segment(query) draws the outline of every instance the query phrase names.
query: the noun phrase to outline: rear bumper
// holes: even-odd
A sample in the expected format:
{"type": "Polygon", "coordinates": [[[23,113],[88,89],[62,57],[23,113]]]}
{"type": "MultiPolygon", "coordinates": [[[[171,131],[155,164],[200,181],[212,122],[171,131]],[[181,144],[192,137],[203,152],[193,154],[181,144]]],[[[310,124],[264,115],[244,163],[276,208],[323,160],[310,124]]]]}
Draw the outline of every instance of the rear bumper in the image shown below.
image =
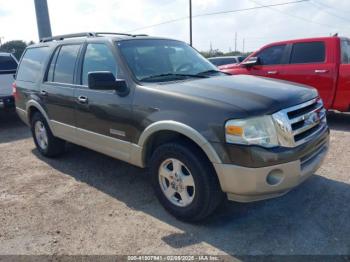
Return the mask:
{"type": "Polygon", "coordinates": [[[15,108],[15,101],[13,96],[1,96],[0,94],[0,110],[3,109],[10,109],[15,108]]]}
{"type": "Polygon", "coordinates": [[[16,107],[16,110],[17,114],[22,121],[27,125],[29,126],[28,118],[27,113],[26,111],[18,107],[16,107]]]}
{"type": "Polygon", "coordinates": [[[243,167],[229,164],[213,164],[218,175],[222,190],[227,193],[229,200],[240,202],[250,202],[277,197],[286,193],[303,182],[313,174],[321,165],[327,153],[329,146],[329,138],[327,141],[317,148],[310,154],[298,160],[266,167],[254,168],[243,167]]]}

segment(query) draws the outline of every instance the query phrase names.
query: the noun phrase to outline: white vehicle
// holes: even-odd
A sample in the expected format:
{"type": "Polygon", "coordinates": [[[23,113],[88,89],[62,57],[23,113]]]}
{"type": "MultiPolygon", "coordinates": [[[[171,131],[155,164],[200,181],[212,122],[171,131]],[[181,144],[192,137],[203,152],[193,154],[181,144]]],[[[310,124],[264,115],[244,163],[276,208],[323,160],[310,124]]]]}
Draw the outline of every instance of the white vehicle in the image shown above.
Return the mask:
{"type": "Polygon", "coordinates": [[[1,53],[0,51],[0,110],[4,109],[13,108],[14,108],[14,99],[12,93],[12,83],[14,82],[14,78],[13,76],[16,72],[18,64],[18,62],[14,56],[10,53],[1,53]]]}

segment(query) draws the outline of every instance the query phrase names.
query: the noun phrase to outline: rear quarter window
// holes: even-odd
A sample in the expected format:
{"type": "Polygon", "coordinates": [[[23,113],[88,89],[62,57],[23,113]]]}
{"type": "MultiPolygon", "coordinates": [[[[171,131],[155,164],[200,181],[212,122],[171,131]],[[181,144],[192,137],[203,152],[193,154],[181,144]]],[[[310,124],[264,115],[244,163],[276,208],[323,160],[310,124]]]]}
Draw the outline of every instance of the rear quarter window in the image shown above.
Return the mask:
{"type": "Polygon", "coordinates": [[[62,83],[69,84],[73,84],[75,67],[81,45],[79,44],[73,44],[71,45],[62,45],[56,50],[50,65],[47,78],[47,81],[52,82],[62,83]]]}
{"type": "Polygon", "coordinates": [[[11,56],[9,55],[0,55],[0,72],[12,71],[16,71],[17,67],[17,63],[15,59],[11,56]]]}
{"type": "Polygon", "coordinates": [[[291,64],[295,64],[314,63],[321,63],[325,61],[325,46],[324,42],[305,42],[303,43],[295,43],[293,46],[290,61],[291,64]]]}
{"type": "Polygon", "coordinates": [[[47,47],[38,47],[34,48],[30,48],[26,50],[24,55],[19,66],[16,78],[16,80],[28,82],[36,82],[40,78],[42,70],[45,60],[47,57],[49,53],[49,48],[47,47]]]}

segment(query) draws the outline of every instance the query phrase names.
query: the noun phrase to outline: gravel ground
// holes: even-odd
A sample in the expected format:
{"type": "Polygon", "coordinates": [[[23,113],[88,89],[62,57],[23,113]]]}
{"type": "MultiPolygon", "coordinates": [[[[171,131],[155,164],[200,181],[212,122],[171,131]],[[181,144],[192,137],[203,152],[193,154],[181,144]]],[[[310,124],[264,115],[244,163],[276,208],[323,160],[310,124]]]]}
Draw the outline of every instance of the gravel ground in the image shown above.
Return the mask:
{"type": "Polygon", "coordinates": [[[67,154],[57,159],[46,159],[40,156],[35,148],[28,128],[22,124],[15,115],[1,114],[0,122],[0,254],[86,254],[215,254],[248,255],[275,254],[315,254],[341,255],[350,254],[350,174],[350,115],[342,114],[330,114],[329,121],[331,128],[331,149],[323,166],[316,174],[302,185],[281,198],[248,204],[225,202],[215,215],[204,222],[196,225],[179,222],[163,210],[153,194],[147,178],[147,174],[142,170],[100,154],[77,146],[70,145],[67,154]]]}

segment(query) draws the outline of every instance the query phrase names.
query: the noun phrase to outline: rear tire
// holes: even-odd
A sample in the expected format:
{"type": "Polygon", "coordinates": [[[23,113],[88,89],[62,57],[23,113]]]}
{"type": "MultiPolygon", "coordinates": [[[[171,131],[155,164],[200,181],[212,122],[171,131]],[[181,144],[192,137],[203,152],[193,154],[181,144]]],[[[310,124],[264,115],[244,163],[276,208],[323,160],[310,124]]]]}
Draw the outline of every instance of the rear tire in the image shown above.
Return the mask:
{"type": "Polygon", "coordinates": [[[61,155],[65,150],[65,141],[54,136],[51,131],[46,120],[41,113],[37,112],[32,117],[31,125],[31,129],[34,141],[36,146],[38,150],[43,156],[48,157],[55,157],[61,155]]]}
{"type": "Polygon", "coordinates": [[[202,220],[214,212],[224,198],[224,194],[221,190],[217,176],[214,169],[207,158],[201,150],[194,146],[181,141],[177,143],[167,143],[159,146],[154,152],[150,160],[150,168],[152,183],[155,193],[160,202],[166,210],[174,216],[181,220],[191,222],[202,220]]]}

